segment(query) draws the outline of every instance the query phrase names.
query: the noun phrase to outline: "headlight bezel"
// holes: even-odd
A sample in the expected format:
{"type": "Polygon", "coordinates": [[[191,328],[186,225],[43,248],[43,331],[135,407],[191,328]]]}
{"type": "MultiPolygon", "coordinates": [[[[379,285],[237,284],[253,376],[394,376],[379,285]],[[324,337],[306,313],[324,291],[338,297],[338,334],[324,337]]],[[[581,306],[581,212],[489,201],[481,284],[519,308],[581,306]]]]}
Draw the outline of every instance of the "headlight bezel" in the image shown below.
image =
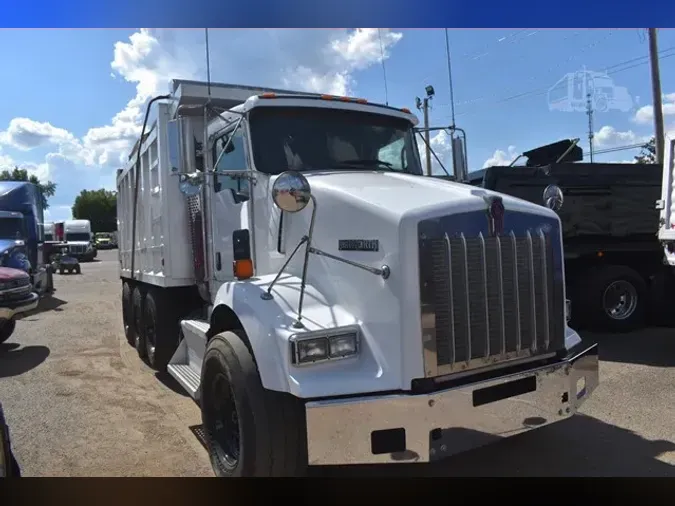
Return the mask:
{"type": "Polygon", "coordinates": [[[361,348],[361,334],[360,327],[356,325],[326,329],[318,331],[311,331],[293,334],[289,339],[289,345],[290,361],[293,366],[298,367],[304,367],[324,363],[357,358],[360,354],[361,348]],[[324,347],[326,351],[324,355],[314,359],[309,359],[301,357],[302,346],[312,342],[324,343],[324,347]],[[353,351],[346,353],[331,353],[332,344],[341,339],[343,340],[346,338],[351,338],[353,342],[353,351]]]}

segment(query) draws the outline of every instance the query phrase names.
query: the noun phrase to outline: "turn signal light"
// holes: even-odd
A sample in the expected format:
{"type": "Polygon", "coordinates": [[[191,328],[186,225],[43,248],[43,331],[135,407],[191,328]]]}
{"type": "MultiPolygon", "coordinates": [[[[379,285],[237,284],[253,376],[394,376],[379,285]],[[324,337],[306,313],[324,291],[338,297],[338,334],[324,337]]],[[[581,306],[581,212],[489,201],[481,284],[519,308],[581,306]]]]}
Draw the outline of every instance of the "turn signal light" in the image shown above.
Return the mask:
{"type": "Polygon", "coordinates": [[[240,260],[235,260],[233,263],[233,273],[236,278],[240,280],[249,279],[253,277],[253,263],[251,259],[244,259],[240,260]]]}

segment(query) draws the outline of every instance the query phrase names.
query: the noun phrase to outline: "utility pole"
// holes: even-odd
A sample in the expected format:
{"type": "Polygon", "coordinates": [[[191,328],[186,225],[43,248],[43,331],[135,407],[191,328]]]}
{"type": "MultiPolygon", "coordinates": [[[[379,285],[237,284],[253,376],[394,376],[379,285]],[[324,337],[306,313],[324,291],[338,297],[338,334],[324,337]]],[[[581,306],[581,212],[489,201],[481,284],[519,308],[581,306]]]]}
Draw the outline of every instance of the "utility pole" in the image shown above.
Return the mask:
{"type": "Polygon", "coordinates": [[[430,102],[435,94],[433,86],[429,85],[425,87],[426,96],[423,100],[416,96],[416,106],[418,109],[423,111],[424,125],[424,132],[426,160],[426,172],[428,176],[431,176],[432,171],[431,156],[429,122],[429,114],[430,102]]]}
{"type": "Polygon", "coordinates": [[[593,125],[593,109],[591,96],[590,92],[587,96],[587,108],[586,113],[588,116],[588,133],[590,156],[590,163],[593,163],[594,148],[593,143],[594,138],[593,125]]]}
{"type": "Polygon", "coordinates": [[[655,136],[656,162],[662,165],[664,153],[664,126],[663,121],[662,98],[660,75],[658,55],[657,32],[655,28],[648,28],[649,42],[649,46],[653,100],[655,136]]]}

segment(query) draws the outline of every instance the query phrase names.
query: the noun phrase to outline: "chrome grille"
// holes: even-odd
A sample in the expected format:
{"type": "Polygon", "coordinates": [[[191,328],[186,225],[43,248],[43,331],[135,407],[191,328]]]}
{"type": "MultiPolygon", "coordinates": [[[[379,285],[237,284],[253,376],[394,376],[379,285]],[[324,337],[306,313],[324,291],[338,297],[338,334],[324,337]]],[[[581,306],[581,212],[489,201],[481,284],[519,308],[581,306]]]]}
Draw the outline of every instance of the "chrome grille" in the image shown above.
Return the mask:
{"type": "Polygon", "coordinates": [[[73,254],[82,254],[86,252],[86,248],[88,248],[84,245],[70,245],[69,248],[69,252],[73,254]]]}
{"type": "Polygon", "coordinates": [[[420,226],[420,290],[426,376],[433,376],[474,369],[497,363],[554,353],[564,347],[564,285],[562,281],[562,259],[559,237],[559,225],[549,218],[539,217],[539,223],[531,222],[538,217],[530,215],[511,216],[512,229],[499,236],[491,237],[487,232],[485,213],[468,213],[451,219],[422,222],[420,226]]]}

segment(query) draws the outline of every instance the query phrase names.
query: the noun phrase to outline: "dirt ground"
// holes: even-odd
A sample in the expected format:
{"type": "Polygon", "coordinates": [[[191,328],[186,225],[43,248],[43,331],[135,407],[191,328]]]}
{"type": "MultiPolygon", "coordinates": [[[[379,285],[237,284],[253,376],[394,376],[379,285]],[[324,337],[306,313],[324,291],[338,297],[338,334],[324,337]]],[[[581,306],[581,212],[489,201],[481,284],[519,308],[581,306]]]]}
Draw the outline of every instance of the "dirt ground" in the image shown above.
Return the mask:
{"type": "MultiPolygon", "coordinates": [[[[102,251],[95,262],[82,264],[82,275],[56,275],[57,292],[51,304],[18,323],[14,337],[0,347],[0,398],[10,424],[14,448],[25,476],[213,476],[206,452],[190,428],[200,424],[199,409],[172,379],[155,373],[141,362],[122,334],[117,251],[102,251]]],[[[395,465],[312,469],[313,476],[386,475],[487,476],[675,476],[675,330],[651,329],[638,333],[616,336],[590,336],[600,341],[601,385],[575,418],[431,465],[395,465]]]]}

